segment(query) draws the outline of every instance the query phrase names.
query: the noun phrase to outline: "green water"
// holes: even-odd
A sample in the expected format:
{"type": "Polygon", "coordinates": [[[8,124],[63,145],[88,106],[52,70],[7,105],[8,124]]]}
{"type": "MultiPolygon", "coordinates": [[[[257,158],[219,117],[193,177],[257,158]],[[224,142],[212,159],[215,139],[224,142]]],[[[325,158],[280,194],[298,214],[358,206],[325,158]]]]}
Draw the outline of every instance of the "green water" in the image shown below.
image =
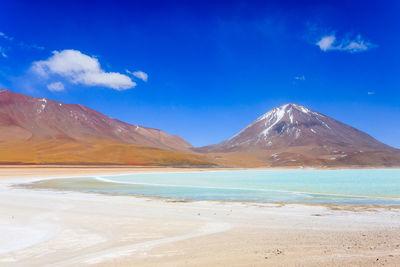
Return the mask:
{"type": "Polygon", "coordinates": [[[110,194],[160,197],[177,199],[202,200],[245,201],[281,203],[310,203],[331,204],[400,205],[400,170],[261,170],[247,170],[245,171],[231,171],[167,173],[132,174],[75,178],[56,179],[39,181],[25,186],[32,188],[51,189],[110,194]]]}

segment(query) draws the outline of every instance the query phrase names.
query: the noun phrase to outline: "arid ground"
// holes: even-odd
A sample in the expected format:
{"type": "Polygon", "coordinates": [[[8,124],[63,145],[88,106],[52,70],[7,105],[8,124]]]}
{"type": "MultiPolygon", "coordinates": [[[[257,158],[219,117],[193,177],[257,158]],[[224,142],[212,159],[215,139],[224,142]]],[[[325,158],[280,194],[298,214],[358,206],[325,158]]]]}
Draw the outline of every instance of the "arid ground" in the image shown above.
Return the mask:
{"type": "Polygon", "coordinates": [[[199,201],[195,202],[173,201],[122,196],[110,196],[91,194],[21,189],[9,186],[40,179],[81,175],[158,171],[185,171],[194,169],[152,168],[59,167],[8,167],[0,167],[0,262],[0,266],[82,266],[86,265],[101,266],[377,266],[398,266],[400,259],[400,209],[393,207],[327,206],[292,204],[287,205],[228,202],[199,201]]]}

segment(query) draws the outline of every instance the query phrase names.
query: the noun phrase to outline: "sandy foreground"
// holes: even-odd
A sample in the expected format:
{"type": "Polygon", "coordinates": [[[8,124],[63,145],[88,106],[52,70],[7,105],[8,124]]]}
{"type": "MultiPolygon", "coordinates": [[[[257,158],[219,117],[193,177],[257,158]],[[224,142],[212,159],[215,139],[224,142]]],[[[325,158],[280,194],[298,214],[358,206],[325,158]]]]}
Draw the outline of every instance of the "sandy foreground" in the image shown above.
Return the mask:
{"type": "Polygon", "coordinates": [[[214,202],[201,201],[195,202],[177,202],[143,198],[21,189],[13,188],[9,185],[51,177],[61,177],[82,175],[164,171],[193,171],[193,169],[155,168],[107,168],[81,167],[77,168],[57,167],[0,167],[0,266],[220,266],[380,266],[400,266],[400,209],[351,207],[347,209],[325,206],[214,202]]]}

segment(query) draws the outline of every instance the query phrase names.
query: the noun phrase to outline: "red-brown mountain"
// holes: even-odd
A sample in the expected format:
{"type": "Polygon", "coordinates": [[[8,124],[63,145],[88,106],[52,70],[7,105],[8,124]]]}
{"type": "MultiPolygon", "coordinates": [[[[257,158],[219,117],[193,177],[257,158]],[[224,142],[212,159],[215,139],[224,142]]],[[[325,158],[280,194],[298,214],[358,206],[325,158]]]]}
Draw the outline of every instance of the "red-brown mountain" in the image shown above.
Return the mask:
{"type": "Polygon", "coordinates": [[[400,165],[399,151],[380,142],[367,134],[327,116],[296,104],[286,104],[267,112],[230,139],[215,145],[199,148],[198,151],[213,153],[241,153],[245,155],[257,154],[259,159],[268,165],[308,165],[312,162],[322,165],[400,165]]]}
{"type": "Polygon", "coordinates": [[[317,112],[295,104],[288,104],[272,110],[259,118],[233,137],[219,144],[196,149],[180,137],[170,135],[160,130],[129,124],[109,117],[87,107],[76,104],[67,104],[42,98],[36,98],[0,89],[0,164],[10,163],[59,164],[106,164],[203,166],[217,164],[225,166],[392,166],[400,166],[400,151],[390,147],[360,131],[317,112]],[[203,152],[202,156],[196,152],[203,152]]]}
{"type": "MultiPolygon", "coordinates": [[[[130,124],[111,118],[92,109],[78,104],[67,104],[43,98],[38,98],[16,93],[3,89],[0,93],[0,162],[32,162],[37,163],[48,162],[70,162],[135,163],[148,163],[148,159],[154,157],[150,153],[160,154],[166,151],[183,152],[189,152],[191,145],[180,137],[167,134],[165,131],[130,124]],[[66,151],[72,146],[80,149],[68,153],[66,151]],[[22,152],[15,156],[16,151],[22,152]],[[31,161],[26,154],[32,157],[31,161]],[[137,154],[132,155],[135,150],[137,154]],[[55,151],[58,147],[60,151],[55,151]],[[143,162],[142,158],[147,159],[143,162]]],[[[183,154],[168,152],[168,156],[178,156],[183,154]]]]}

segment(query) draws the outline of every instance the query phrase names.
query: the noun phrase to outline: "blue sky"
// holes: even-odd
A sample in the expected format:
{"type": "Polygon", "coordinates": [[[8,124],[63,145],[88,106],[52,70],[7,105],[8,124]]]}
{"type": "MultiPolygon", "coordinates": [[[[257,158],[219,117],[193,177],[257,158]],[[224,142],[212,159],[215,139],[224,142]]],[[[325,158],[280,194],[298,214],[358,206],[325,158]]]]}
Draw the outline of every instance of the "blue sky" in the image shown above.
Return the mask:
{"type": "Polygon", "coordinates": [[[400,1],[196,1],[92,1],[16,1],[2,0],[1,5],[0,28],[0,86],[13,91],[70,103],[80,103],[126,122],[162,129],[172,134],[178,134],[197,147],[219,142],[230,137],[271,108],[290,102],[301,104],[351,125],[390,145],[400,148],[400,34],[400,1]]]}

